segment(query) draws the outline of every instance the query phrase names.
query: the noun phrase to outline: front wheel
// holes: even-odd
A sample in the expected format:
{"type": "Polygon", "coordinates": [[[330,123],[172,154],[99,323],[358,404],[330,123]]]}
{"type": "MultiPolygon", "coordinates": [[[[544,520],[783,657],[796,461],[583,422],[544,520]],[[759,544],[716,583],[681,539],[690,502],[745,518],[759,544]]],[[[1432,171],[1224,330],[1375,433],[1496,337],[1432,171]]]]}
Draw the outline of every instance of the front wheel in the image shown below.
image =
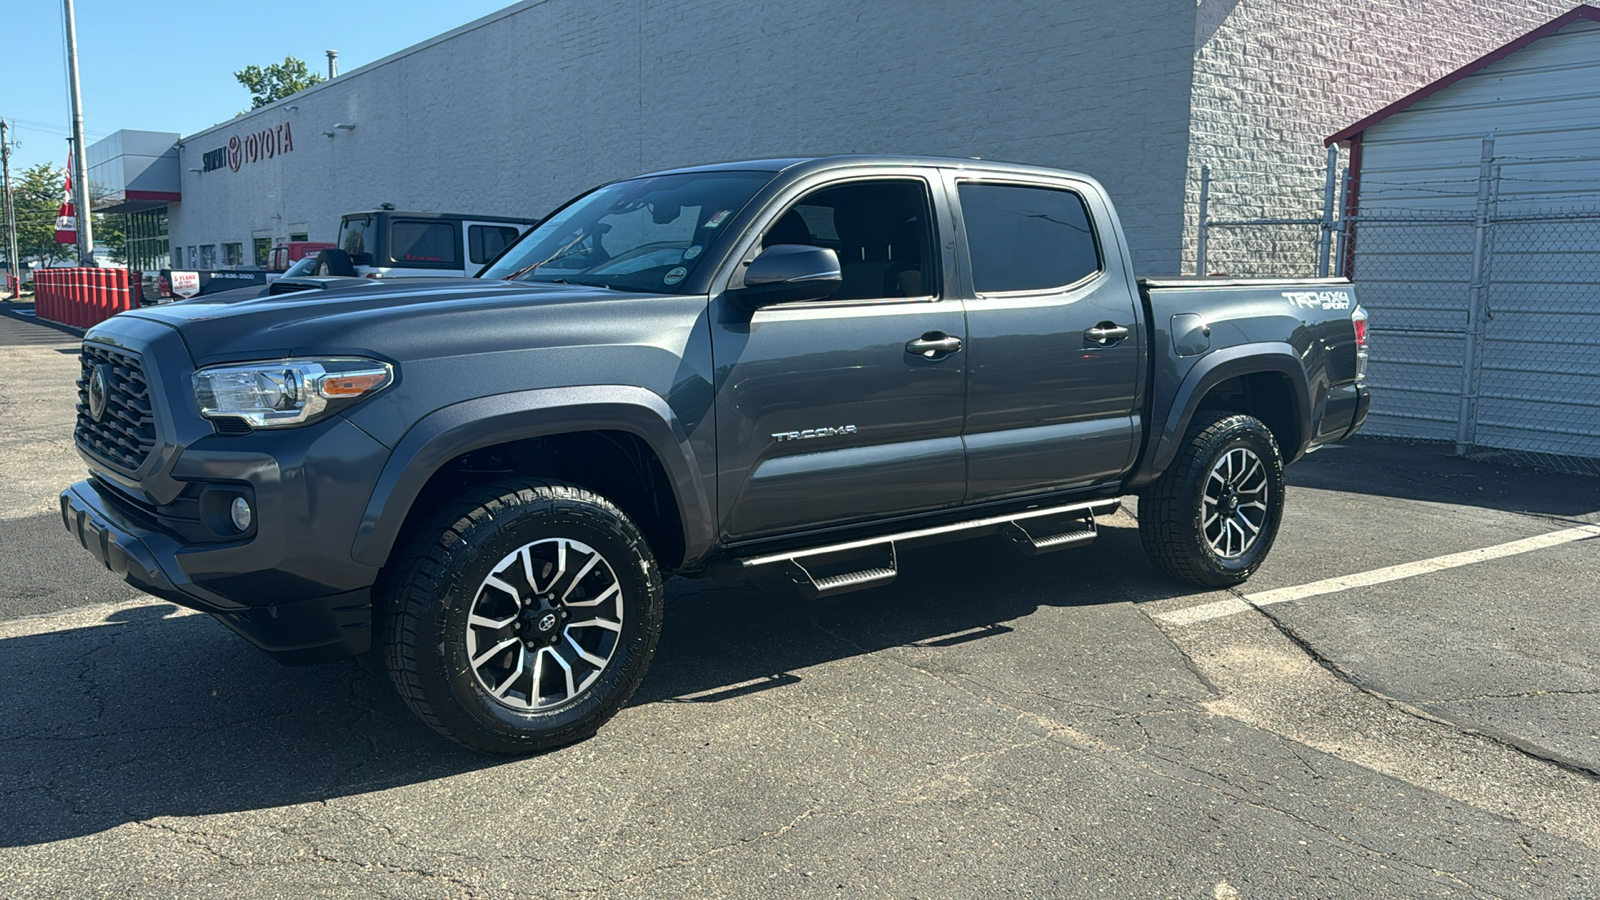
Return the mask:
{"type": "Polygon", "coordinates": [[[663,582],[646,542],[632,522],[608,500],[579,487],[553,482],[508,482],[490,486],[439,511],[414,532],[384,584],[382,617],[387,665],[396,690],[417,715],[437,731],[469,747],[499,753],[524,753],[557,747],[590,736],[629,699],[645,674],[661,629],[663,582]]]}
{"type": "Polygon", "coordinates": [[[1262,421],[1247,415],[1221,412],[1197,421],[1188,432],[1185,443],[1167,471],[1140,495],[1138,519],[1141,540],[1148,555],[1163,571],[1180,580],[1205,587],[1226,587],[1244,582],[1261,566],[1276,536],[1284,504],[1283,462],[1275,438],[1262,421]]]}

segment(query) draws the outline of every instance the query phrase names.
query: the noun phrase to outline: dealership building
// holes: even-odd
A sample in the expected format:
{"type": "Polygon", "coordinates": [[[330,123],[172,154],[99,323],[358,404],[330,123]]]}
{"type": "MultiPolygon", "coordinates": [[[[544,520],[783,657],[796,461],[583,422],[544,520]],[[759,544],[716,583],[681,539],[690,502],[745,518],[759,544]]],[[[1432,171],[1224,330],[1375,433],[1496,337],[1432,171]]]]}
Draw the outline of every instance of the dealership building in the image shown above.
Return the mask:
{"type": "Polygon", "coordinates": [[[378,207],[536,217],[594,184],[641,172],[720,160],[861,152],[975,156],[1080,170],[1102,180],[1116,201],[1140,272],[1169,273],[1193,269],[1201,168],[1210,167],[1212,217],[1317,216],[1322,204],[1327,135],[1577,5],[1571,0],[1437,0],[1431,3],[1329,4],[1315,0],[1013,0],[797,0],[760,4],[705,0],[667,3],[528,0],[193,135],[120,131],[88,149],[96,210],[129,213],[130,266],[206,268],[260,264],[274,242],[334,239],[342,213],[378,207]]]}

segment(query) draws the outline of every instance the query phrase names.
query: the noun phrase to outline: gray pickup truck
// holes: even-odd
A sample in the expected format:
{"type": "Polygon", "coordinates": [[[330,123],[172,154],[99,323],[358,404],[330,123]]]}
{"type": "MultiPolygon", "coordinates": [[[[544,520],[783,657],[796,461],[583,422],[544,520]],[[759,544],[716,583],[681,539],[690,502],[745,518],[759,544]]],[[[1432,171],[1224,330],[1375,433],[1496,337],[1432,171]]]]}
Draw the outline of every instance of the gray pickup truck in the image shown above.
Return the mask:
{"type": "Polygon", "coordinates": [[[1071,172],[974,160],[862,156],[752,161],[662,172],[607,184],[561,207],[475,279],[304,278],[120,314],[85,335],[75,441],[91,473],[60,496],[65,527],[110,569],[151,594],[207,612],[282,661],[300,664],[359,654],[380,642],[398,694],[433,728],[473,748],[524,753],[589,736],[635,691],[657,646],[665,575],[786,572],[815,596],[890,582],[903,546],[999,533],[1030,554],[1085,544],[1124,495],[1139,495],[1139,530],[1152,561],[1177,578],[1206,587],[1236,584],[1253,574],[1272,545],[1284,506],[1283,465],[1359,429],[1367,411],[1364,316],[1347,281],[1136,280],[1114,209],[1098,183],[1071,172]]]}

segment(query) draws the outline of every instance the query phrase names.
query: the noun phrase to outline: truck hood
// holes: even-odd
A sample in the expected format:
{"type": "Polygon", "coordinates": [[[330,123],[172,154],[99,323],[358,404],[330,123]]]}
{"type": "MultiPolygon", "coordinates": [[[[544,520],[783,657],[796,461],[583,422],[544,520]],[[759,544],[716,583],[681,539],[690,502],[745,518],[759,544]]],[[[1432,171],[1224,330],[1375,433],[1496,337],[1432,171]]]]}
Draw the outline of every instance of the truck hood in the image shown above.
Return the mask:
{"type": "Polygon", "coordinates": [[[496,345],[515,346],[531,337],[530,331],[568,330],[584,313],[579,308],[595,303],[646,302],[661,295],[623,292],[589,286],[540,283],[511,283],[471,278],[416,278],[379,281],[350,279],[330,281],[327,287],[272,295],[259,288],[241,289],[122,313],[174,327],[182,336],[196,365],[250,359],[268,359],[307,353],[376,353],[401,357],[461,352],[462,340],[470,336],[474,350],[493,350],[496,345]]]}

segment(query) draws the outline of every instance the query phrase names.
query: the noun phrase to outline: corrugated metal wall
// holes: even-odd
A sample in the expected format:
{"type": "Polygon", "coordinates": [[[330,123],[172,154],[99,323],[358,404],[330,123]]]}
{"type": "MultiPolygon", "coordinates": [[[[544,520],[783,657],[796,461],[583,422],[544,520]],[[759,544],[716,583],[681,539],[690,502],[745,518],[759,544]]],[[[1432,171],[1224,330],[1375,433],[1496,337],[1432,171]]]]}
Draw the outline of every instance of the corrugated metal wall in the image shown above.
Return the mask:
{"type": "Polygon", "coordinates": [[[1501,60],[1370,127],[1364,134],[1359,214],[1356,220],[1354,274],[1361,300],[1372,312],[1374,341],[1371,377],[1376,394],[1368,432],[1418,438],[1465,439],[1474,447],[1600,459],[1600,23],[1580,21],[1501,60]],[[1493,161],[1482,167],[1483,138],[1493,134],[1493,161]],[[1480,185],[1490,190],[1486,216],[1479,216],[1480,185]],[[1480,230],[1482,243],[1476,268],[1474,258],[1480,230]],[[1483,314],[1473,321],[1474,302],[1483,314]]]}

